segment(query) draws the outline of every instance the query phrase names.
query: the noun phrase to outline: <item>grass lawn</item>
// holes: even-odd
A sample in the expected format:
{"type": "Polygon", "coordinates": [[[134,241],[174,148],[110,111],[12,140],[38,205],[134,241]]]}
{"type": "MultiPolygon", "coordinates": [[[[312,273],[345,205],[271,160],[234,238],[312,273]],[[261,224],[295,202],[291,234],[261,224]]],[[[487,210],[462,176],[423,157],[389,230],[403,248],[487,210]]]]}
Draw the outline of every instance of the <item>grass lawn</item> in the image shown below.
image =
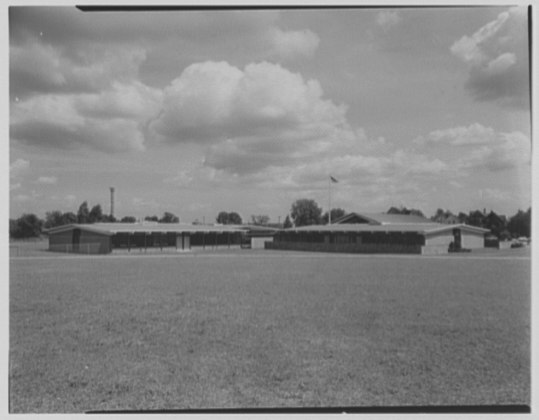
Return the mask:
{"type": "Polygon", "coordinates": [[[10,259],[10,412],[81,412],[89,410],[116,410],[420,405],[530,404],[530,262],[529,258],[413,257],[331,255],[261,251],[204,252],[185,255],[79,256],[10,259]]]}

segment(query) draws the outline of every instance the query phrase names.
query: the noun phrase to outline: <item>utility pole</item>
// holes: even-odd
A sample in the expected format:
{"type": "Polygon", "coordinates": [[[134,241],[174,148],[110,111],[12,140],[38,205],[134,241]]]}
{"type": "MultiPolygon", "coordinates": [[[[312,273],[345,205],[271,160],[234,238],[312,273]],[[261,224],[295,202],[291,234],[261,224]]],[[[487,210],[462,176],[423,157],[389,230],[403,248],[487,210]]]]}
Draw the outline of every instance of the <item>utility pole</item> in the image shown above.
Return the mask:
{"type": "Polygon", "coordinates": [[[114,195],[115,189],[114,187],[110,187],[110,216],[112,220],[114,217],[114,195]]]}

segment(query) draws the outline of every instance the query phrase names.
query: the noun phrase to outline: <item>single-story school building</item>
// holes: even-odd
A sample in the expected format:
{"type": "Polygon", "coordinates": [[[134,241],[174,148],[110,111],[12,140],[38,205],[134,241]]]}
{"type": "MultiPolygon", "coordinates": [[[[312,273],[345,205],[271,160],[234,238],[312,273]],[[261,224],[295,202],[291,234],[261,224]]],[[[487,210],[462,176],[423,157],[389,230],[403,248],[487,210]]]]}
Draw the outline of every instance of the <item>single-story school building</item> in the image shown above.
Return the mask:
{"type": "Polygon", "coordinates": [[[140,223],[114,223],[72,224],[52,228],[48,231],[50,251],[92,254],[104,254],[111,253],[114,249],[137,250],[146,250],[150,248],[174,248],[178,250],[188,250],[194,247],[210,248],[221,247],[238,247],[261,248],[265,242],[272,240],[276,229],[264,227],[245,225],[207,225],[175,224],[148,222],[140,223]]]}
{"type": "Polygon", "coordinates": [[[352,213],[336,220],[332,225],[314,225],[285,229],[276,233],[272,242],[265,245],[269,249],[363,253],[398,253],[421,254],[441,254],[448,253],[450,248],[456,250],[484,248],[484,237],[490,230],[464,224],[440,224],[423,217],[414,215],[389,214],[381,213],[352,213]]]}

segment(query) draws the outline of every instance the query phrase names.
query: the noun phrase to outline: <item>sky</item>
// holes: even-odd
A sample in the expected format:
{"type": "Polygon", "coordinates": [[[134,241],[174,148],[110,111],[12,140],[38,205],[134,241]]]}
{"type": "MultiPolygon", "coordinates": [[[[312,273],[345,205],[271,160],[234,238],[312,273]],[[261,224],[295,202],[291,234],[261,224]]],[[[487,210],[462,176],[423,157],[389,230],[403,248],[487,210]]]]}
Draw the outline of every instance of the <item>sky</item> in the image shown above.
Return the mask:
{"type": "Polygon", "coordinates": [[[246,222],[254,215],[268,215],[272,222],[283,221],[296,199],[313,199],[326,211],[329,205],[351,212],[385,212],[393,205],[419,209],[429,217],[440,207],[455,213],[483,209],[510,216],[531,206],[531,145],[527,11],[525,7],[484,7],[354,8],[279,10],[190,10],[142,12],[85,12],[70,6],[9,8],[9,211],[11,219],[30,212],[43,218],[48,211],[76,212],[81,203],[100,204],[106,214],[110,212],[110,186],[115,188],[114,216],[142,218],[172,211],[183,222],[214,222],[219,211],[238,212],[246,222]],[[339,182],[329,183],[330,174],[339,182]]]}

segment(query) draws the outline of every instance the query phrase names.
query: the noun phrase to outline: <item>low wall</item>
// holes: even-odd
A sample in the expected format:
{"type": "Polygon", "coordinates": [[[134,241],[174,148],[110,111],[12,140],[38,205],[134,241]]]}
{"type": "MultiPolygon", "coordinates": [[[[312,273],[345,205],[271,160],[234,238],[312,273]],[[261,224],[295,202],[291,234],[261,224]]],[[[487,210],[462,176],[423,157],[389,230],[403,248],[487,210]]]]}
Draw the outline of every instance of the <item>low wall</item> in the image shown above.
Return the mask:
{"type": "Polygon", "coordinates": [[[317,252],[331,252],[354,253],[361,253],[372,254],[381,253],[416,254],[422,254],[422,245],[384,244],[331,244],[319,243],[297,242],[265,242],[265,249],[280,250],[308,251],[317,252]]]}
{"type": "Polygon", "coordinates": [[[271,237],[252,237],[251,240],[251,248],[254,249],[264,249],[265,247],[265,242],[270,241],[268,242],[273,242],[273,236],[269,236],[271,237]]]}
{"type": "Polygon", "coordinates": [[[102,243],[84,243],[77,246],[71,244],[49,243],[49,251],[56,252],[72,253],[85,254],[105,254],[109,252],[102,246],[102,243]]]}
{"type": "Polygon", "coordinates": [[[482,233],[462,232],[461,237],[461,242],[462,248],[473,249],[479,249],[485,247],[485,241],[484,234],[482,233]]]}
{"type": "Polygon", "coordinates": [[[448,245],[444,244],[439,244],[441,245],[430,245],[422,246],[421,249],[421,254],[424,255],[435,255],[448,254],[448,245]]]}

